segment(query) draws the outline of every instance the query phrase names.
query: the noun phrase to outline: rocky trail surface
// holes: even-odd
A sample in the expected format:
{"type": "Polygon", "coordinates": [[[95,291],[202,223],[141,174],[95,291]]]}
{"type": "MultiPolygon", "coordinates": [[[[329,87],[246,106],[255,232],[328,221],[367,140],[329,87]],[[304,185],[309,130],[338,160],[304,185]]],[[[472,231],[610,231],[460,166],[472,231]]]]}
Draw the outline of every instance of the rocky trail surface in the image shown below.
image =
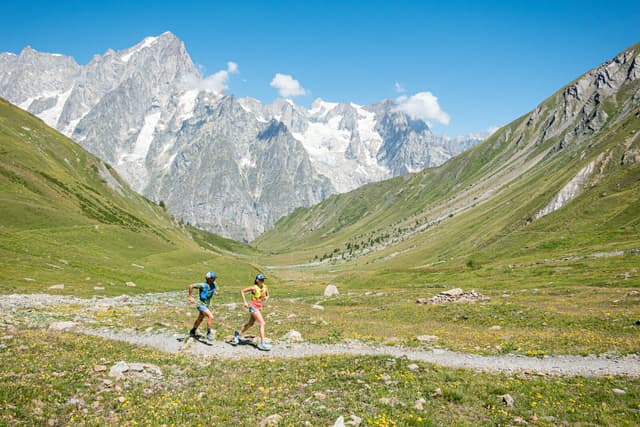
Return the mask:
{"type": "Polygon", "coordinates": [[[481,355],[458,352],[438,348],[422,349],[370,344],[352,340],[337,344],[318,344],[303,342],[282,342],[274,341],[272,350],[268,352],[260,351],[249,345],[232,346],[220,338],[211,342],[191,339],[185,340],[186,335],[170,331],[146,331],[103,325],[77,314],[70,321],[55,317],[53,308],[74,305],[83,307],[86,312],[100,307],[140,309],[146,304],[169,305],[183,294],[174,292],[162,294],[85,299],[72,297],[41,294],[33,295],[0,295],[0,331],[15,328],[18,324],[33,328],[37,325],[48,325],[49,330],[64,330],[126,342],[170,353],[178,353],[215,358],[243,358],[252,357],[275,358],[298,358],[322,355],[363,355],[384,356],[433,363],[441,366],[487,372],[499,372],[562,376],[600,376],[617,375],[640,377],[640,355],[616,356],[582,356],[566,355],[546,356],[541,358],[516,355],[481,355]]]}

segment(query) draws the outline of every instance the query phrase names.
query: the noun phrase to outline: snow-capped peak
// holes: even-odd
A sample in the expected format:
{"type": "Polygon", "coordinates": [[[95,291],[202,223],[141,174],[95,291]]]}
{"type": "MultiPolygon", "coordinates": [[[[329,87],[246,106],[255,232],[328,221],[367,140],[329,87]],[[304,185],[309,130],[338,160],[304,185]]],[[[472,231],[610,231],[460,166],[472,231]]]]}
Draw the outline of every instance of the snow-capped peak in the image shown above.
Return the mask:
{"type": "Polygon", "coordinates": [[[142,50],[151,46],[158,40],[158,37],[146,37],[143,41],[134,46],[133,47],[123,51],[120,59],[124,62],[128,62],[131,57],[142,50]]]}

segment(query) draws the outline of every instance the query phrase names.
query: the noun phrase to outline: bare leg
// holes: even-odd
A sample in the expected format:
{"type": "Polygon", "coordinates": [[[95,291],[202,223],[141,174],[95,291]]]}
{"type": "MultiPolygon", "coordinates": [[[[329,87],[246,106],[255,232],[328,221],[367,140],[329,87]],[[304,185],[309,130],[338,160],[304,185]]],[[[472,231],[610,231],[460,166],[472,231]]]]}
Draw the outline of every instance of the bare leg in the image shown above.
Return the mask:
{"type": "Polygon", "coordinates": [[[241,337],[251,326],[253,326],[255,320],[252,314],[249,320],[242,328],[240,332],[241,337]]]}
{"type": "Polygon", "coordinates": [[[254,319],[258,322],[259,326],[261,342],[264,343],[265,339],[265,322],[260,311],[255,311],[257,312],[252,313],[252,320],[254,319]]]}
{"type": "Polygon", "coordinates": [[[204,317],[204,314],[200,312],[194,324],[193,329],[193,330],[197,330],[197,329],[201,323],[204,317]]]}
{"type": "Polygon", "coordinates": [[[204,313],[205,316],[207,316],[207,324],[209,330],[210,328],[211,330],[214,318],[214,317],[211,311],[210,310],[206,310],[204,313]]]}

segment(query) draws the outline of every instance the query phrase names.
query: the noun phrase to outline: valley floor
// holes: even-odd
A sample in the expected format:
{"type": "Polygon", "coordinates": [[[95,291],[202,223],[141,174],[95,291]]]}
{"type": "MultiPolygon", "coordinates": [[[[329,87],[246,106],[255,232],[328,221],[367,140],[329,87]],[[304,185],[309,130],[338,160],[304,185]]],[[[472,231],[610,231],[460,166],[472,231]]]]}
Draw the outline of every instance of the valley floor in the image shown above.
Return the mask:
{"type": "Polygon", "coordinates": [[[633,354],[624,357],[608,356],[546,355],[542,357],[532,357],[511,354],[493,355],[482,355],[453,351],[441,348],[408,348],[400,346],[371,344],[350,339],[331,344],[300,342],[274,341],[272,352],[261,352],[250,346],[232,346],[219,337],[216,341],[208,342],[190,339],[185,341],[186,333],[174,332],[160,324],[160,328],[148,328],[144,330],[118,325],[107,325],[86,312],[107,312],[113,314],[128,312],[132,308],[139,309],[152,303],[159,308],[158,313],[162,312],[161,307],[170,305],[183,294],[164,293],[126,297],[90,299],[42,294],[22,295],[0,295],[0,307],[3,313],[3,323],[19,327],[39,325],[53,331],[64,330],[126,342],[133,345],[149,347],[165,352],[211,358],[238,359],[254,357],[283,358],[300,358],[327,355],[387,356],[431,363],[445,367],[469,369],[486,372],[524,373],[529,374],[563,376],[598,376],[617,375],[640,377],[640,356],[633,354]]]}

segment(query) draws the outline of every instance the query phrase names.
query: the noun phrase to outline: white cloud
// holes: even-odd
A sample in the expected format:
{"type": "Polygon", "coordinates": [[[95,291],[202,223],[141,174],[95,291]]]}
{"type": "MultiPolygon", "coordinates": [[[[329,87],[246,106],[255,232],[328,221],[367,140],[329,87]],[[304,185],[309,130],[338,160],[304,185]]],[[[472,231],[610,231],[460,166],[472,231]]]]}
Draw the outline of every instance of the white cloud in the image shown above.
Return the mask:
{"type": "Polygon", "coordinates": [[[221,70],[209,76],[202,79],[199,79],[194,76],[188,76],[184,81],[185,89],[196,89],[199,91],[207,91],[215,93],[223,93],[228,87],[227,83],[231,74],[235,74],[239,72],[237,63],[230,61],[228,61],[226,70],[221,70]]]}
{"type": "Polygon", "coordinates": [[[237,63],[233,62],[234,61],[229,61],[227,64],[227,71],[230,73],[235,73],[239,72],[237,63]]]}
{"type": "Polygon", "coordinates": [[[282,97],[291,97],[304,95],[308,92],[301,86],[300,82],[296,80],[290,75],[276,73],[270,84],[274,88],[278,89],[279,95],[282,97]]]}
{"type": "Polygon", "coordinates": [[[404,112],[413,118],[428,121],[432,120],[445,125],[449,125],[450,119],[449,114],[443,111],[442,110],[438,102],[438,98],[430,92],[420,92],[410,96],[401,96],[396,99],[396,105],[395,110],[404,112]]]}
{"type": "Polygon", "coordinates": [[[406,91],[402,85],[398,82],[396,81],[394,85],[394,90],[398,93],[404,93],[406,91]]]}
{"type": "Polygon", "coordinates": [[[487,131],[489,136],[491,135],[501,128],[503,126],[492,126],[494,127],[490,127],[487,131]]]}

